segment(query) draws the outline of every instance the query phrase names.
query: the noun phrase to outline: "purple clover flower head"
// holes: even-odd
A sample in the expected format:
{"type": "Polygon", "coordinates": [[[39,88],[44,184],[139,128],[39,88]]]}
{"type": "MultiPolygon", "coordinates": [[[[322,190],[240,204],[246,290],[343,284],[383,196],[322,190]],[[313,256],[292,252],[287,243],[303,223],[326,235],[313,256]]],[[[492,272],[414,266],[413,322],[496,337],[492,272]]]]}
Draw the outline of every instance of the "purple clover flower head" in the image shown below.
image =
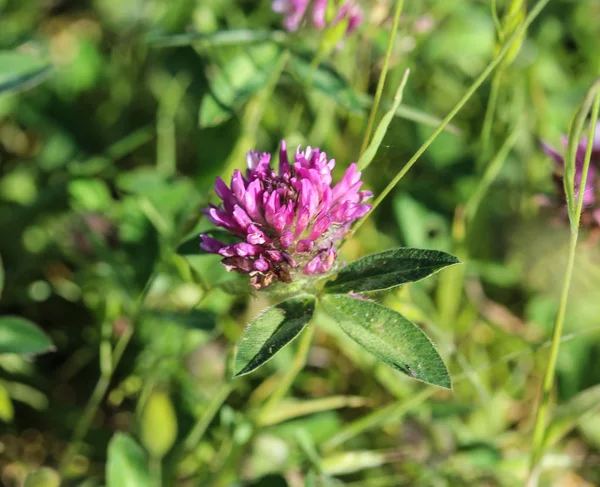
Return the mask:
{"type": "MultiPolygon", "coordinates": [[[[600,225],[600,201],[597,193],[600,188],[600,155],[600,124],[596,129],[594,138],[592,141],[592,152],[585,186],[582,197],[584,208],[596,207],[592,212],[596,222],[600,225]]],[[[583,137],[577,148],[575,166],[575,186],[576,196],[578,199],[583,174],[585,155],[588,145],[588,137],[583,137]]],[[[541,146],[544,151],[555,160],[560,170],[564,171],[564,157],[557,151],[547,143],[542,142],[541,146]]],[[[563,151],[566,151],[568,140],[567,136],[563,136],[562,142],[563,146],[563,151]]]]}
{"type": "Polygon", "coordinates": [[[330,25],[334,25],[347,18],[348,24],[346,31],[347,35],[351,34],[362,22],[362,11],[359,5],[352,0],[341,1],[337,0],[273,0],[272,5],[273,10],[284,15],[284,26],[289,31],[297,31],[304,19],[309,21],[315,29],[321,30],[327,28],[327,14],[328,2],[333,2],[337,8],[337,13],[330,25]]]}
{"type": "Polygon", "coordinates": [[[331,269],[337,257],[336,245],[346,234],[354,221],[364,216],[372,207],[365,202],[373,195],[370,191],[361,191],[361,173],[356,171],[356,162],[349,166],[340,182],[332,187],[331,172],[335,165],[335,160],[329,160],[324,152],[308,147],[303,151],[298,148],[291,163],[288,158],[285,141],[281,142],[279,170],[275,171],[270,165],[271,154],[251,151],[247,155],[247,170],[245,176],[238,169],[234,172],[229,186],[220,178],[216,179],[215,190],[222,203],[218,206],[213,205],[203,210],[213,224],[227,230],[240,239],[236,244],[225,244],[205,234],[201,235],[201,248],[207,252],[221,255],[223,264],[227,270],[251,275],[251,286],[261,290],[276,281],[290,283],[297,272],[306,275],[326,273],[331,269]]]}

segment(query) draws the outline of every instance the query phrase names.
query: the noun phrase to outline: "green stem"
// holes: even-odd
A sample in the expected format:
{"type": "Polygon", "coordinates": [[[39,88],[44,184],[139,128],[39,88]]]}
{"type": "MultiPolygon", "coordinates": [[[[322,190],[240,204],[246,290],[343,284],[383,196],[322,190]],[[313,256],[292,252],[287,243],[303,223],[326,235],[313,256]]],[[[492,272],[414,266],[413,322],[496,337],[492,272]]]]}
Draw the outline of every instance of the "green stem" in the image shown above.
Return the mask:
{"type": "Polygon", "coordinates": [[[66,452],[61,461],[59,472],[62,476],[74,457],[78,452],[82,441],[89,430],[94,417],[109,387],[114,370],[117,366],[123,353],[133,334],[133,326],[123,334],[118,342],[112,355],[110,368],[102,367],[102,372],[99,380],[96,385],[80,419],[77,424],[66,452]]]}
{"type": "Polygon", "coordinates": [[[490,94],[484,118],[484,121],[482,129],[480,145],[480,156],[481,160],[485,160],[488,150],[497,103],[500,89],[503,70],[501,68],[494,76],[492,81],[490,94]]]}
{"type": "Polygon", "coordinates": [[[184,441],[182,449],[184,453],[188,453],[196,447],[218,411],[233,389],[233,386],[229,383],[224,383],[218,390],[184,441]]]}
{"type": "MultiPolygon", "coordinates": [[[[369,214],[370,216],[373,212],[397,184],[411,168],[420,157],[429,147],[476,91],[502,61],[512,47],[514,43],[518,41],[532,22],[541,12],[550,0],[540,0],[531,11],[525,20],[504,45],[498,54],[478,77],[458,103],[442,121],[433,133],[417,151],[401,170],[380,194],[374,202],[369,214]]],[[[354,234],[366,220],[366,218],[361,218],[353,230],[354,234]]]]}
{"type": "Polygon", "coordinates": [[[149,465],[151,476],[151,482],[154,487],[162,487],[162,459],[153,455],[149,459],[149,465]]]}
{"type": "Polygon", "coordinates": [[[281,400],[289,390],[300,371],[304,368],[314,333],[315,326],[310,324],[301,336],[297,352],[291,365],[263,407],[258,416],[258,423],[268,422],[268,417],[270,412],[281,400]]]}
{"type": "Polygon", "coordinates": [[[496,155],[488,165],[474,192],[465,206],[465,216],[468,227],[476,215],[480,204],[488,190],[499,174],[508,155],[514,146],[520,134],[521,124],[517,123],[496,155]]]}
{"type": "Polygon", "coordinates": [[[571,283],[573,274],[577,243],[579,235],[579,227],[583,204],[583,192],[586,186],[586,182],[589,169],[594,137],[600,104],[600,89],[597,89],[592,110],[592,114],[588,141],[581,180],[577,197],[577,205],[571,234],[567,266],[565,273],[559,307],[552,335],[552,343],[549,357],[542,385],[541,399],[538,405],[533,435],[533,444],[530,462],[530,471],[528,485],[533,487],[537,485],[539,473],[539,463],[543,455],[546,425],[551,401],[551,394],[553,387],[558,356],[571,283]]]}
{"type": "Polygon", "coordinates": [[[390,60],[394,45],[395,38],[397,31],[403,5],[403,0],[398,0],[396,6],[392,27],[386,52],[383,68],[379,78],[373,105],[372,106],[361,148],[361,154],[363,154],[368,146],[373,128],[375,118],[377,113],[389,67],[390,60]]]}
{"type": "Polygon", "coordinates": [[[147,294],[156,275],[154,272],[150,277],[136,302],[131,324],[120,337],[111,355],[107,356],[106,351],[108,348],[110,337],[103,337],[100,346],[100,362],[101,376],[95,387],[82,415],[76,425],[69,445],[60,463],[59,472],[62,476],[74,457],[79,451],[81,443],[89,430],[94,417],[101,403],[107,392],[114,373],[122,357],[124,352],[134,333],[135,325],[137,321],[147,294]]]}
{"type": "Polygon", "coordinates": [[[496,0],[491,0],[491,10],[493,19],[498,37],[499,41],[502,42],[503,40],[503,29],[499,18],[497,9],[496,0]]]}

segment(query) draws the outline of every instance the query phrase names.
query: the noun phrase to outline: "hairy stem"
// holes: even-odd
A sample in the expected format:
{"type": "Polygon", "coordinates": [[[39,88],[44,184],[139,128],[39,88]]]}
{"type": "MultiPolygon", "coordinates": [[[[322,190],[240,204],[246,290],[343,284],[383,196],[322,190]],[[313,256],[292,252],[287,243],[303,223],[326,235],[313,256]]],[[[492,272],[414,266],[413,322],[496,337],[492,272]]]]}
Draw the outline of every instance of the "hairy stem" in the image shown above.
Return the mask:
{"type": "Polygon", "coordinates": [[[552,335],[552,342],[550,353],[542,385],[541,399],[538,404],[533,436],[533,443],[530,461],[530,471],[528,483],[528,487],[535,487],[538,481],[539,471],[538,466],[543,455],[545,435],[548,414],[551,402],[551,395],[553,387],[559,350],[560,346],[571,283],[573,274],[577,243],[579,235],[579,226],[583,205],[583,192],[585,188],[589,169],[596,125],[600,108],[600,89],[597,89],[594,101],[588,141],[581,180],[578,194],[574,188],[574,198],[577,198],[577,205],[571,234],[568,257],[558,311],[552,335]]]}

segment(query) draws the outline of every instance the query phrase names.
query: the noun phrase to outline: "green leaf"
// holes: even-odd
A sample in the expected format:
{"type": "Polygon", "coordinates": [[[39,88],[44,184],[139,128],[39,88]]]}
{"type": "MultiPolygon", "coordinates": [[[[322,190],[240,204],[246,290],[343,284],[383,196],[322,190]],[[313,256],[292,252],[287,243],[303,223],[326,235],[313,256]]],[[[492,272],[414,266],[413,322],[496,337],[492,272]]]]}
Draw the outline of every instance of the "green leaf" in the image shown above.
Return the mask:
{"type": "Polygon", "coordinates": [[[449,389],[451,388],[451,381],[446,367],[433,344],[429,339],[420,329],[397,312],[371,301],[352,298],[344,295],[325,295],[322,300],[325,311],[335,319],[346,333],[360,345],[380,360],[394,368],[418,380],[449,389]]]}
{"type": "Polygon", "coordinates": [[[394,457],[383,451],[350,451],[338,453],[323,459],[322,464],[323,470],[330,475],[345,475],[367,469],[374,469],[394,460],[394,457]]]}
{"type": "Polygon", "coordinates": [[[400,248],[369,255],[353,262],[339,272],[336,280],[327,282],[325,286],[326,292],[335,294],[353,292],[361,292],[390,289],[405,283],[417,281],[434,273],[445,267],[460,263],[456,257],[441,251],[409,248],[400,248]]]}
{"type": "Polygon", "coordinates": [[[277,406],[276,410],[271,411],[260,424],[263,426],[270,425],[274,425],[295,418],[303,416],[310,415],[320,412],[343,408],[366,407],[369,403],[369,399],[355,396],[340,396],[332,396],[314,399],[302,400],[291,399],[283,401],[277,406]]]}
{"type": "Polygon", "coordinates": [[[253,371],[268,361],[281,349],[288,344],[301,333],[312,317],[314,311],[315,301],[314,297],[307,295],[304,295],[289,299],[269,308],[253,320],[246,329],[244,334],[238,343],[238,349],[235,361],[235,377],[246,374],[253,371]]]}
{"type": "Polygon", "coordinates": [[[325,64],[321,64],[318,66],[312,66],[311,61],[298,55],[293,55],[289,64],[289,69],[292,75],[304,86],[310,86],[322,92],[333,99],[341,106],[351,112],[361,114],[363,113],[362,103],[359,97],[344,78],[333,68],[325,64]]]}
{"type": "Polygon", "coordinates": [[[585,390],[579,393],[567,402],[559,407],[555,413],[549,426],[546,433],[545,440],[546,449],[552,447],[575,427],[579,421],[595,411],[600,411],[600,385],[596,385],[585,390]]]}
{"type": "Polygon", "coordinates": [[[107,487],[139,487],[152,485],[147,465],[146,456],[144,451],[128,434],[116,433],[112,438],[108,447],[108,457],[106,471],[107,487]]]}
{"type": "Polygon", "coordinates": [[[50,72],[52,67],[46,60],[39,56],[12,51],[0,51],[0,93],[10,92],[14,92],[31,88],[40,83],[50,72]]]}
{"type": "Polygon", "coordinates": [[[208,127],[217,125],[229,119],[232,114],[255,93],[266,84],[272,72],[277,66],[277,59],[280,54],[280,49],[276,44],[270,43],[251,47],[247,49],[241,54],[229,60],[221,70],[210,79],[210,94],[205,96],[200,107],[199,120],[201,127],[208,127]]]}
{"type": "Polygon", "coordinates": [[[36,354],[54,350],[54,346],[48,336],[43,332],[33,323],[23,318],[15,316],[4,316],[0,318],[0,353],[36,354]]]}

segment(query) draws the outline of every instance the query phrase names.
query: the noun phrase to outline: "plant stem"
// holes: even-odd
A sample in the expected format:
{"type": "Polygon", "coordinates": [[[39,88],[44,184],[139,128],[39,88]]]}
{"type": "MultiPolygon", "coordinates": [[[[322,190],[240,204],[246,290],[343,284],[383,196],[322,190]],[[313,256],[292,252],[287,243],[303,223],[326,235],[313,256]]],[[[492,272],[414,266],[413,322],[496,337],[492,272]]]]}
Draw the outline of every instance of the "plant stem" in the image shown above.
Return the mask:
{"type": "Polygon", "coordinates": [[[136,302],[131,324],[124,332],[119,339],[113,350],[111,355],[106,356],[107,345],[110,346],[110,336],[103,337],[100,346],[100,362],[101,376],[95,387],[82,415],[76,425],[69,445],[60,463],[59,470],[59,474],[63,476],[71,461],[78,452],[82,441],[89,430],[94,417],[102,401],[106,394],[113,375],[121,359],[124,352],[134,333],[135,325],[137,321],[147,294],[156,275],[154,272],[150,277],[136,302]]]}
{"type": "Polygon", "coordinates": [[[484,118],[484,121],[481,134],[480,149],[480,156],[481,160],[485,160],[486,156],[487,156],[492,129],[501,83],[503,70],[501,67],[492,80],[490,94],[484,118]]]}
{"type": "Polygon", "coordinates": [[[74,456],[78,453],[81,441],[84,439],[90,427],[94,417],[108,389],[114,370],[118,364],[123,352],[130,340],[133,334],[133,327],[130,327],[121,337],[117,344],[113,353],[110,368],[102,367],[102,372],[99,380],[96,385],[80,419],[77,424],[66,452],[61,461],[59,472],[62,476],[69,465],[74,456]]]}
{"type": "Polygon", "coordinates": [[[499,174],[508,155],[514,146],[520,134],[521,126],[518,121],[495,156],[488,165],[475,190],[469,199],[465,206],[465,215],[467,225],[468,227],[476,215],[480,204],[488,190],[499,174]]]}
{"type": "MultiPolygon", "coordinates": [[[[419,158],[429,147],[476,91],[503,60],[515,42],[517,42],[532,22],[540,13],[550,0],[540,0],[531,11],[525,20],[515,32],[511,36],[496,56],[479,76],[452,110],[442,121],[433,133],[418,150],[380,194],[374,202],[368,215],[372,214],[373,212],[410,169],[419,158]]],[[[353,230],[354,234],[366,220],[366,217],[359,220],[353,230]]]]}
{"type": "Polygon", "coordinates": [[[258,423],[260,424],[267,421],[267,418],[270,412],[281,400],[289,390],[298,374],[305,366],[308,354],[316,326],[309,324],[304,332],[301,336],[297,352],[290,367],[282,378],[280,383],[271,395],[263,407],[258,416],[258,423]]]}
{"type": "Polygon", "coordinates": [[[389,67],[389,65],[400,18],[403,5],[403,0],[398,0],[397,2],[391,31],[384,61],[383,69],[379,78],[373,105],[372,106],[362,144],[360,153],[363,154],[368,146],[373,128],[375,118],[377,113],[389,67]]]}
{"type": "MultiPolygon", "coordinates": [[[[576,211],[571,234],[567,266],[565,273],[558,311],[552,335],[552,343],[549,357],[542,385],[541,399],[538,405],[533,435],[533,443],[530,462],[530,469],[528,486],[533,487],[537,485],[539,473],[538,465],[543,455],[546,425],[555,375],[557,361],[561,340],[569,294],[573,273],[579,231],[579,227],[583,204],[583,192],[585,188],[589,169],[595,131],[600,105],[600,89],[597,89],[592,110],[590,129],[581,180],[579,186],[579,192],[573,189],[577,202],[576,211]]],[[[576,135],[579,140],[579,134],[570,134],[570,136],[576,135]]]]}
{"type": "Polygon", "coordinates": [[[496,0],[491,0],[491,8],[492,16],[495,26],[499,41],[502,42],[504,37],[503,30],[498,14],[496,2],[496,0]]]}
{"type": "Polygon", "coordinates": [[[204,412],[197,421],[184,441],[182,450],[184,453],[188,453],[196,447],[216,414],[233,389],[233,386],[229,383],[224,383],[215,394],[213,398],[206,408],[204,412]]]}
{"type": "Polygon", "coordinates": [[[162,487],[162,459],[153,455],[149,459],[149,467],[151,475],[151,482],[154,487],[162,487]]]}

